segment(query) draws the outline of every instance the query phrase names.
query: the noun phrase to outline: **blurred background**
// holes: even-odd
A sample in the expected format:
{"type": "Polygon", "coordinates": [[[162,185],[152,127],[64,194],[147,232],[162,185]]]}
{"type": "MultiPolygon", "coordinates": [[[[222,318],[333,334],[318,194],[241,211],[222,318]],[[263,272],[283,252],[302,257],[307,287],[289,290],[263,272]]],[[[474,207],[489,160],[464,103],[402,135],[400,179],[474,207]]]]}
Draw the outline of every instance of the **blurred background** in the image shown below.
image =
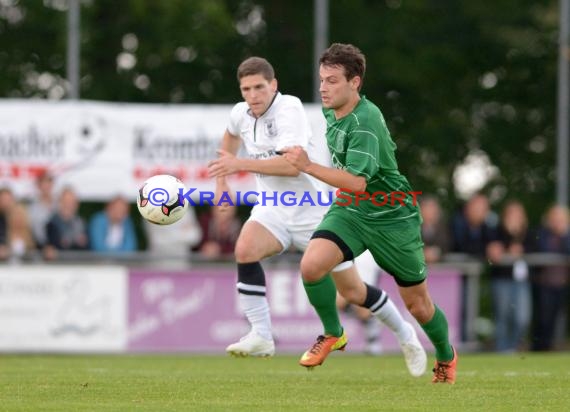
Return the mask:
{"type": "MultiPolygon", "coordinates": [[[[434,284],[452,317],[452,337],[469,350],[567,350],[570,237],[568,209],[570,11],[569,0],[500,0],[482,3],[452,0],[322,0],[306,1],[174,0],[159,2],[140,0],[0,0],[0,257],[0,351],[218,351],[242,333],[245,323],[235,308],[232,245],[249,210],[240,206],[226,222],[207,207],[192,208],[185,221],[168,228],[148,226],[137,214],[135,200],[139,184],[152,174],[166,172],[180,175],[189,187],[212,188],[202,166],[213,157],[233,104],[241,100],[235,73],[238,64],[249,55],[265,56],[275,67],[281,92],[298,96],[305,103],[318,135],[319,109],[316,76],[318,55],[332,42],[354,43],[366,54],[368,68],[362,92],[381,107],[396,145],[400,168],[416,190],[423,191],[424,238],[434,284]],[[198,340],[186,331],[198,322],[207,338],[198,340]],[[168,152],[185,153],[184,141],[193,142],[186,156],[168,152]]],[[[277,338],[284,350],[300,349],[319,331],[298,284],[298,253],[290,253],[268,262],[268,278],[275,282],[272,298],[277,338]]],[[[368,350],[359,322],[346,314],[358,350],[368,350]]],[[[389,352],[398,346],[382,333],[383,349],[389,352]]],[[[252,181],[243,176],[234,183],[247,187],[252,181]]],[[[380,284],[390,290],[391,279],[383,275],[380,284]]]]}

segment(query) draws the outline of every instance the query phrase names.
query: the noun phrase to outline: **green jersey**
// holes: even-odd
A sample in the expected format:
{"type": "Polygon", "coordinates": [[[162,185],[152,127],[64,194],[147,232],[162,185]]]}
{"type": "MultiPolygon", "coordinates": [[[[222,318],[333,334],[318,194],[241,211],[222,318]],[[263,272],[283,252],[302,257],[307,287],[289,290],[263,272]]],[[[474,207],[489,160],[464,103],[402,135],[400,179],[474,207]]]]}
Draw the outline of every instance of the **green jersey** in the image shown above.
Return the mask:
{"type": "Polygon", "coordinates": [[[363,96],[351,113],[339,119],[335,118],[334,109],[322,109],[327,122],[326,136],[334,167],[345,170],[352,174],[364,177],[367,183],[365,193],[357,193],[342,189],[336,200],[336,205],[345,207],[349,211],[379,223],[391,223],[398,220],[419,219],[419,210],[416,197],[419,192],[410,193],[412,190],[406,178],[399,171],[395,155],[396,145],[392,139],[383,116],[379,108],[363,96]]]}

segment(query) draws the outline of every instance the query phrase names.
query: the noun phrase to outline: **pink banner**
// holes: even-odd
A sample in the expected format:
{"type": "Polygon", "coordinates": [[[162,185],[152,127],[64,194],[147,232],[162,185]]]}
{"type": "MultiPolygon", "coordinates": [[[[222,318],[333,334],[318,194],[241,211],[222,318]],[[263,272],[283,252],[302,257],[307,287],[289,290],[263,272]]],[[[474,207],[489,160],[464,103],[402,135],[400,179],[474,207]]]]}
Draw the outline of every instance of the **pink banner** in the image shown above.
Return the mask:
{"type": "MultiPolygon", "coordinates": [[[[238,308],[235,269],[196,269],[179,272],[140,270],[131,270],[129,277],[128,340],[128,350],[139,352],[191,352],[222,353],[227,345],[235,341],[248,332],[249,327],[238,308]]],[[[298,272],[288,266],[283,269],[266,269],[268,292],[277,351],[281,353],[299,353],[305,350],[322,331],[321,324],[308,301],[301,283],[298,272]]],[[[461,278],[458,271],[447,270],[431,273],[429,283],[434,301],[447,313],[452,341],[456,342],[460,329],[461,278]]],[[[361,325],[357,320],[342,314],[343,324],[349,336],[348,350],[358,352],[364,350],[365,345],[361,325]]],[[[409,320],[409,315],[403,307],[394,282],[387,274],[381,277],[382,286],[409,320]]],[[[381,342],[384,352],[399,351],[397,342],[388,328],[382,328],[381,342]]],[[[417,323],[413,321],[419,332],[420,337],[428,350],[432,349],[417,323]]]]}

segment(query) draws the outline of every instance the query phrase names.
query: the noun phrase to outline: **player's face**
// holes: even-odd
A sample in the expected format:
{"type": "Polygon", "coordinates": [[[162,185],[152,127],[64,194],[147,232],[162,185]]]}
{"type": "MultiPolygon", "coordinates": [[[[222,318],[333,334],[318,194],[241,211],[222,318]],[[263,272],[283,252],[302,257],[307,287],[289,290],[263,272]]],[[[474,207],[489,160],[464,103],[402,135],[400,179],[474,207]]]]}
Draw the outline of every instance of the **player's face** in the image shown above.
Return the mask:
{"type": "Polygon", "coordinates": [[[243,99],[245,100],[254,116],[258,117],[264,113],[269,107],[273,99],[277,89],[277,83],[276,79],[269,81],[260,74],[245,76],[240,79],[240,89],[243,99]]]}
{"type": "Polygon", "coordinates": [[[319,70],[320,82],[320,91],[323,107],[330,108],[339,111],[348,106],[358,97],[358,87],[360,83],[360,77],[355,77],[350,80],[346,79],[343,66],[329,66],[321,65],[319,70]]]}

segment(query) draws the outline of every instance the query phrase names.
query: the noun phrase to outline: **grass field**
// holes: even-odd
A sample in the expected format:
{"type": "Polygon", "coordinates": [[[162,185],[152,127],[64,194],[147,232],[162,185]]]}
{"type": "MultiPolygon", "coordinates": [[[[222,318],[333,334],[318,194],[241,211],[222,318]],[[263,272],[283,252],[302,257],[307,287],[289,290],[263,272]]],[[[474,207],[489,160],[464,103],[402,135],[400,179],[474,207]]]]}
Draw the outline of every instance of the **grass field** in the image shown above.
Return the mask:
{"type": "Polygon", "coordinates": [[[71,411],[94,410],[117,411],[139,410],[152,411],[342,411],[346,412],[361,411],[570,411],[570,354],[478,355],[460,355],[457,385],[431,385],[429,374],[416,380],[407,374],[401,357],[395,356],[369,357],[334,353],[323,366],[309,372],[297,365],[297,357],[279,356],[272,359],[237,359],[213,356],[165,355],[108,356],[98,355],[88,356],[0,355],[0,411],[71,411]]]}

